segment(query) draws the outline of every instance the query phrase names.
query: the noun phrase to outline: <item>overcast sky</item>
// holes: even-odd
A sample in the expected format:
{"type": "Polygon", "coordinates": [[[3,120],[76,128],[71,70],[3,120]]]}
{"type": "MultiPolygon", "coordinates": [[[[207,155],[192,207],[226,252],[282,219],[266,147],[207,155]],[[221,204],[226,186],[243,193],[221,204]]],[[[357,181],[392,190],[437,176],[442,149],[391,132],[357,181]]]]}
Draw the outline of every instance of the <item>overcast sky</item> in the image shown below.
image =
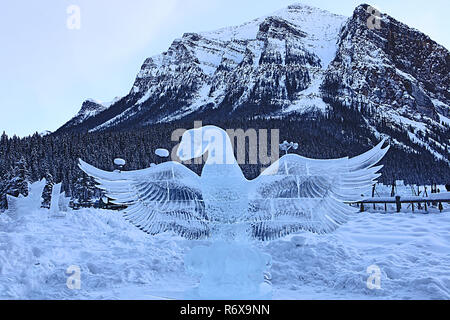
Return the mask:
{"type": "MultiPolygon", "coordinates": [[[[141,65],[145,58],[167,50],[173,40],[186,32],[199,32],[242,23],[277,10],[300,1],[274,0],[71,0],[15,0],[3,2],[0,14],[0,131],[21,136],[46,130],[55,130],[77,113],[85,99],[92,98],[102,101],[108,101],[127,94],[141,65]],[[72,4],[80,8],[80,29],[68,29],[67,24],[68,15],[67,10],[72,4]]],[[[391,15],[397,19],[427,34],[434,40],[448,48],[450,47],[450,21],[448,17],[450,6],[448,0],[419,1],[378,0],[368,3],[391,15]]],[[[302,2],[336,13],[349,16],[361,1],[345,0],[306,0],[302,2]]]]}

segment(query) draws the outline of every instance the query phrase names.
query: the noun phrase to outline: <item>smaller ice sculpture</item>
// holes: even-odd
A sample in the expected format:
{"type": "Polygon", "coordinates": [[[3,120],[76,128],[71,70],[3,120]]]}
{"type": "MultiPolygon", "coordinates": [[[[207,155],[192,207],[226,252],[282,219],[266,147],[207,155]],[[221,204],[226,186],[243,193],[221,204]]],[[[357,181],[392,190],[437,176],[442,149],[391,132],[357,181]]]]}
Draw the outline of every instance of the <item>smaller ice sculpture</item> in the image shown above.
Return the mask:
{"type": "Polygon", "coordinates": [[[126,161],[125,160],[120,158],[116,158],[115,160],[114,158],[114,164],[116,168],[115,172],[121,172],[126,163],[126,161]]]}
{"type": "Polygon", "coordinates": [[[118,166],[123,167],[126,163],[126,161],[125,160],[120,158],[116,158],[115,160],[114,158],[114,164],[118,166]]]}
{"type": "Polygon", "coordinates": [[[286,152],[284,153],[287,154],[288,154],[289,150],[292,149],[297,150],[299,145],[298,144],[298,143],[284,141],[283,143],[279,145],[281,150],[286,152]]]}
{"type": "Polygon", "coordinates": [[[42,195],[44,188],[46,184],[46,180],[42,178],[42,180],[28,185],[28,196],[24,197],[23,195],[19,195],[19,197],[14,197],[10,195],[7,195],[8,207],[7,213],[12,217],[18,217],[22,215],[26,215],[31,213],[36,210],[40,209],[42,201],[42,195]]]}
{"type": "Polygon", "coordinates": [[[54,216],[59,216],[60,214],[60,202],[61,188],[62,184],[60,183],[53,185],[51,197],[50,210],[50,214],[54,216]]]}
{"type": "Polygon", "coordinates": [[[160,157],[165,158],[169,157],[169,153],[170,154],[168,150],[166,149],[165,149],[160,148],[156,150],[155,153],[157,155],[160,157]]]}

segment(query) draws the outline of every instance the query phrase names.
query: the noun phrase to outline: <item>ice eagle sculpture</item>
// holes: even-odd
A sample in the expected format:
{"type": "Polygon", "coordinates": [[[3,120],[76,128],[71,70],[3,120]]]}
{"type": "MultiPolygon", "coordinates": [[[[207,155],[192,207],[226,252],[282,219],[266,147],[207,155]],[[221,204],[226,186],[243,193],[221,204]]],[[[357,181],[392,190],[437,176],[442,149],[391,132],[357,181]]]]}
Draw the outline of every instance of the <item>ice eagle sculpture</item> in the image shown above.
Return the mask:
{"type": "Polygon", "coordinates": [[[125,218],[144,231],[153,235],[168,231],[172,231],[188,239],[214,238],[222,240],[255,239],[264,241],[276,239],[300,231],[307,231],[319,234],[332,232],[358,210],[348,204],[359,200],[361,194],[369,189],[380,175],[378,172],[383,166],[375,166],[385,155],[390,147],[383,147],[385,140],[367,152],[356,157],[325,160],[310,159],[294,154],[286,154],[265,170],[255,180],[246,180],[235,158],[231,142],[226,132],[215,126],[205,126],[186,131],[183,135],[176,155],[183,161],[199,157],[208,152],[206,161],[200,176],[178,162],[165,162],[146,169],[134,171],[108,172],[94,167],[80,159],[79,165],[82,170],[97,181],[98,185],[114,203],[128,206],[124,211],[125,218]]]}

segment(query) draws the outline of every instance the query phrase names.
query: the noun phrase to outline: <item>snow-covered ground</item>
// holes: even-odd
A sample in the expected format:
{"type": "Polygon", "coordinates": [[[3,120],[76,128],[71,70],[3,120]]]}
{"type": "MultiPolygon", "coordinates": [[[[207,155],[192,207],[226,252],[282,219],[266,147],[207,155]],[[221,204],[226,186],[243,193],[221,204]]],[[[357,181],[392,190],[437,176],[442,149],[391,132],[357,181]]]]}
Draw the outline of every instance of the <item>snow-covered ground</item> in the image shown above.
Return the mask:
{"type": "MultiPolygon", "coordinates": [[[[124,220],[120,212],[91,209],[69,211],[62,217],[52,217],[48,210],[39,209],[21,213],[16,217],[10,217],[8,213],[0,214],[0,299],[145,299],[184,298],[183,292],[195,286],[199,280],[185,273],[183,260],[184,254],[200,243],[165,234],[154,237],[147,235],[124,220]],[[81,274],[81,287],[78,291],[67,288],[68,266],[80,266],[81,274]]],[[[435,210],[429,214],[403,212],[398,214],[362,213],[334,233],[323,236],[301,233],[282,240],[256,244],[272,256],[273,299],[450,299],[450,211],[448,207],[442,214],[435,210]],[[377,265],[381,271],[381,289],[370,290],[367,286],[367,267],[377,265]]]]}

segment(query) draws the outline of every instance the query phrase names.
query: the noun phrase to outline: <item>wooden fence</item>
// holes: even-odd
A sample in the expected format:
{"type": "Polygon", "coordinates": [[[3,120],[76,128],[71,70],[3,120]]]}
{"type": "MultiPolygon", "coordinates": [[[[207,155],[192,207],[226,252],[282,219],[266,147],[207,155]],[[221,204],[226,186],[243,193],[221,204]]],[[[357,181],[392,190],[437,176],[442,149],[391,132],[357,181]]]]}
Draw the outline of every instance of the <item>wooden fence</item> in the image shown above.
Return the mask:
{"type": "Polygon", "coordinates": [[[425,211],[428,211],[428,207],[432,204],[437,204],[441,213],[443,209],[442,203],[450,203],[450,192],[446,192],[442,193],[434,193],[429,195],[425,197],[415,196],[405,196],[383,197],[378,197],[364,198],[357,202],[361,212],[365,212],[365,205],[372,204],[384,204],[385,211],[387,211],[387,204],[396,204],[396,211],[400,213],[403,204],[410,204],[414,213],[415,209],[415,204],[417,204],[419,209],[421,209],[421,205],[423,204],[425,211]]]}

